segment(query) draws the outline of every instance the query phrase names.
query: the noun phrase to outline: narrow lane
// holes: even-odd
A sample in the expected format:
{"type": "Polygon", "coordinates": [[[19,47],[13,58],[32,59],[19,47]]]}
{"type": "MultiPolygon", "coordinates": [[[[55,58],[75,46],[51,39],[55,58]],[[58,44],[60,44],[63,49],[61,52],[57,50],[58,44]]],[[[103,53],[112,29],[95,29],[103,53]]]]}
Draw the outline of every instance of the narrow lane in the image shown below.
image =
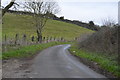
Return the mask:
{"type": "Polygon", "coordinates": [[[33,59],[33,63],[31,67],[30,68],[31,72],[28,74],[26,75],[30,78],[106,78],[102,75],[97,73],[89,68],[85,65],[80,62],[77,58],[71,55],[67,49],[71,46],[69,45],[65,44],[67,45],[60,45],[48,48],[39,53],[37,57],[33,59]]]}

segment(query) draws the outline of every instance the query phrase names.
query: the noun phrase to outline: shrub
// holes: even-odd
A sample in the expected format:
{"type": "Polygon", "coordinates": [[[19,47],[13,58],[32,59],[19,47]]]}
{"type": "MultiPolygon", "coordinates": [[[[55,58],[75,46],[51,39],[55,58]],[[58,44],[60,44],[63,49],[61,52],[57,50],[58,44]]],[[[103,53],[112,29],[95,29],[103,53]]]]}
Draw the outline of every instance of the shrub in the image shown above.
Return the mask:
{"type": "Polygon", "coordinates": [[[97,52],[106,53],[110,55],[115,55],[116,54],[117,56],[118,46],[117,48],[118,44],[118,26],[114,26],[116,27],[105,27],[103,28],[99,31],[94,33],[85,40],[81,42],[79,42],[79,48],[87,49],[88,50],[97,52]]]}
{"type": "Polygon", "coordinates": [[[64,16],[61,16],[60,19],[63,20],[64,20],[64,16]]]}

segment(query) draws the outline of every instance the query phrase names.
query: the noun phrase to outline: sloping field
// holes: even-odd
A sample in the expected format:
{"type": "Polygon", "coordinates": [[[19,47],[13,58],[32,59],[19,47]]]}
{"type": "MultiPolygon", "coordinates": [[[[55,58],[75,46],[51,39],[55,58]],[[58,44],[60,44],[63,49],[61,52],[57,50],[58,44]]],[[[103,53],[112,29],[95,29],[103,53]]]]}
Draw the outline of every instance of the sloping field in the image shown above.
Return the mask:
{"type": "MultiPolygon", "coordinates": [[[[3,35],[2,33],[3,39],[6,33],[7,37],[13,38],[14,36],[15,38],[15,34],[17,34],[21,35],[25,34],[30,37],[30,36],[34,36],[32,35],[36,36],[36,29],[34,25],[33,27],[32,18],[32,17],[28,15],[21,15],[10,13],[6,13],[6,14],[3,19],[3,27],[2,25],[3,29],[2,28],[3,32],[3,35]]],[[[58,38],[62,37],[66,39],[66,40],[70,40],[74,39],[74,38],[79,36],[83,34],[94,32],[94,31],[81,27],[76,25],[63,22],[49,19],[46,25],[45,26],[43,33],[43,36],[48,37],[46,36],[51,37],[51,36],[54,37],[58,38]]]]}

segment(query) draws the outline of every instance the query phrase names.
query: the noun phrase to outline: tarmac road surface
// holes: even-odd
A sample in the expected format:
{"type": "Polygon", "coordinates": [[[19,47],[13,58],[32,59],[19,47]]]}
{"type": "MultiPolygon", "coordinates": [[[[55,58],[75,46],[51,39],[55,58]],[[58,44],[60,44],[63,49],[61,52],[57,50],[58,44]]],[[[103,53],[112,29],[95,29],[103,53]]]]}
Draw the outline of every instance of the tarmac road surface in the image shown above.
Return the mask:
{"type": "Polygon", "coordinates": [[[44,50],[37,55],[32,61],[33,63],[30,68],[30,74],[29,72],[26,76],[30,78],[104,78],[106,77],[102,75],[97,73],[89,68],[85,65],[81,63],[78,59],[70,54],[68,50],[67,49],[71,46],[68,44],[64,44],[66,45],[60,45],[51,47],[44,50]]]}

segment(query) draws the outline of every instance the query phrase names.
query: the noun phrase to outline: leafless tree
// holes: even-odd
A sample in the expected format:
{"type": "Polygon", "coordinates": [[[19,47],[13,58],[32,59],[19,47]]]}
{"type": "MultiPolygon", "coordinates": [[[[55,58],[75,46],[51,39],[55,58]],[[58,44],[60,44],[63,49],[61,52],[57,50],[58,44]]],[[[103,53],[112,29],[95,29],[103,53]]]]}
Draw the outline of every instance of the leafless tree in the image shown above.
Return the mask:
{"type": "Polygon", "coordinates": [[[51,14],[55,14],[59,12],[59,8],[57,2],[56,2],[52,0],[47,1],[49,0],[39,0],[35,1],[25,2],[24,6],[25,5],[24,9],[25,7],[25,10],[30,12],[34,14],[32,15],[33,17],[34,25],[36,28],[37,35],[38,41],[39,42],[41,43],[42,41],[42,32],[45,25],[47,21],[51,16],[51,14]]]}
{"type": "Polygon", "coordinates": [[[103,26],[107,27],[111,27],[115,25],[115,20],[109,17],[107,18],[102,20],[102,22],[103,26]]]}
{"type": "Polygon", "coordinates": [[[3,8],[2,12],[2,16],[6,15],[5,14],[9,9],[10,8],[11,8],[15,3],[16,5],[15,0],[11,0],[11,2],[4,8],[3,8]]]}

